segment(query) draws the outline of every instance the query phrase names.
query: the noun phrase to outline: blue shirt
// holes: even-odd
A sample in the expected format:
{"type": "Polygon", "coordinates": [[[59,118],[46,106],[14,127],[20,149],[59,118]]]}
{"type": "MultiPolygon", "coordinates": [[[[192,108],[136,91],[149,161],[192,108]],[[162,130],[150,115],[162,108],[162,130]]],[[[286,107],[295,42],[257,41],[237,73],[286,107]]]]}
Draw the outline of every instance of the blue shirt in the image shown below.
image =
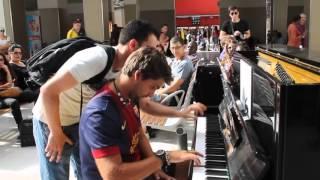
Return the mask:
{"type": "Polygon", "coordinates": [[[83,112],[80,122],[80,146],[81,168],[83,179],[102,179],[95,163],[95,158],[100,158],[120,154],[123,162],[128,162],[140,160],[140,152],[138,148],[139,138],[139,129],[141,125],[139,120],[134,112],[132,105],[124,105],[116,94],[109,90],[100,93],[92,99],[89,102],[83,112]]]}
{"type": "Polygon", "coordinates": [[[184,81],[184,82],[180,88],[186,91],[187,91],[188,86],[192,73],[194,69],[192,62],[189,58],[184,58],[186,59],[180,60],[174,59],[171,63],[170,65],[173,78],[176,79],[183,79],[184,81]]]}

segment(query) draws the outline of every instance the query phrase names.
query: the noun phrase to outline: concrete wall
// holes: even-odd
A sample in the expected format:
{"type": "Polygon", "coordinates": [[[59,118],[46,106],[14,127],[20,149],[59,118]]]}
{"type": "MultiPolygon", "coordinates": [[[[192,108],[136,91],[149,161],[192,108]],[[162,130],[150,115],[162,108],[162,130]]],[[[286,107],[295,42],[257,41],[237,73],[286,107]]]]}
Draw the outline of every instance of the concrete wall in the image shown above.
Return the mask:
{"type": "Polygon", "coordinates": [[[136,19],[136,4],[128,4],[127,6],[127,3],[124,7],[125,17],[125,24],[126,24],[130,21],[136,19]]]}
{"type": "Polygon", "coordinates": [[[54,8],[59,8],[59,4],[58,0],[39,0],[37,1],[38,7],[39,9],[54,8]]]}
{"type": "Polygon", "coordinates": [[[21,0],[10,0],[11,17],[13,34],[12,40],[17,43],[21,45],[24,49],[25,55],[24,57],[28,57],[27,50],[28,46],[27,41],[28,43],[26,28],[26,16],[24,3],[21,2],[21,0]]]}
{"type": "Polygon", "coordinates": [[[39,12],[41,23],[42,44],[50,44],[59,40],[60,39],[61,39],[59,15],[59,9],[55,8],[48,8],[44,9],[40,9],[39,12]]]}
{"type": "Polygon", "coordinates": [[[5,27],[5,19],[4,8],[4,4],[3,0],[0,0],[0,27],[6,28],[5,27]]]}
{"type": "Polygon", "coordinates": [[[124,8],[116,8],[118,9],[114,9],[114,14],[113,12],[114,18],[114,23],[118,25],[118,27],[123,27],[126,23],[125,19],[125,15],[126,11],[125,13],[124,8]]]}
{"type": "Polygon", "coordinates": [[[168,24],[169,28],[169,33],[168,31],[169,36],[174,36],[175,32],[175,26],[176,28],[175,22],[175,18],[174,1],[170,0],[137,0],[137,18],[146,20],[153,24],[154,26],[160,30],[161,25],[165,23],[168,24]]]}

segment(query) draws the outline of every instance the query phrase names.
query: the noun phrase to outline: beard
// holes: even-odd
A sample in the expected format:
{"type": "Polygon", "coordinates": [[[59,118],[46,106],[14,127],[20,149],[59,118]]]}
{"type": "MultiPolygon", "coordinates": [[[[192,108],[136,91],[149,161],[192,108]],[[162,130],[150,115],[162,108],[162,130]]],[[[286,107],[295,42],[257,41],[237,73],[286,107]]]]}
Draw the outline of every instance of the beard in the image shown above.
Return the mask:
{"type": "Polygon", "coordinates": [[[138,93],[130,92],[128,95],[128,96],[131,101],[133,105],[138,105],[140,97],[136,94],[138,93]]]}

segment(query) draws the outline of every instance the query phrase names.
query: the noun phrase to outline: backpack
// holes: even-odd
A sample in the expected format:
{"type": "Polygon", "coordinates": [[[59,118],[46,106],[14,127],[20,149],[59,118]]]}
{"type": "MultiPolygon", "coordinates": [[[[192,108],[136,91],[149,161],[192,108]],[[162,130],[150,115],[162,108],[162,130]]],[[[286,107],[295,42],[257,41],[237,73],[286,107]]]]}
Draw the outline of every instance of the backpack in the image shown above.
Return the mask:
{"type": "Polygon", "coordinates": [[[107,73],[111,67],[115,54],[115,50],[111,46],[105,45],[87,37],[78,37],[76,38],[68,39],[64,39],[54,43],[39,51],[27,60],[26,64],[29,75],[29,77],[26,81],[29,87],[34,90],[39,89],[48,79],[54,75],[67,60],[77,52],[84,49],[96,46],[100,46],[104,48],[108,56],[108,61],[106,66],[102,72],[91,78],[81,83],[93,85],[102,82],[104,77],[107,73]]]}

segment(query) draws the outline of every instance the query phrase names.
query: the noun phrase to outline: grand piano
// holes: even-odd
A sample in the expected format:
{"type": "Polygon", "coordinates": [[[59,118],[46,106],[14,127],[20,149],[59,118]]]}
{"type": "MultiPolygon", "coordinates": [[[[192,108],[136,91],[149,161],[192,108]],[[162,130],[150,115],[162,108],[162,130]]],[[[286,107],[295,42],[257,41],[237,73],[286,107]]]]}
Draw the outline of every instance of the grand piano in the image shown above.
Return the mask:
{"type": "Polygon", "coordinates": [[[320,67],[319,54],[299,49],[292,48],[281,45],[273,45],[271,46],[259,46],[254,53],[237,54],[234,59],[234,70],[239,73],[239,60],[242,59],[252,67],[252,101],[250,119],[239,101],[238,84],[232,84],[224,78],[222,69],[216,59],[208,59],[198,63],[196,76],[192,85],[188,89],[186,101],[196,101],[205,103],[209,107],[205,117],[198,119],[195,125],[195,134],[193,148],[206,155],[201,166],[196,167],[190,166],[187,172],[189,179],[237,179],[249,180],[253,179],[274,180],[313,179],[320,179],[320,174],[317,170],[320,157],[320,67]],[[255,54],[258,56],[248,57],[247,54],[255,54]],[[211,87],[215,87],[212,94],[210,92],[211,87]]]}

